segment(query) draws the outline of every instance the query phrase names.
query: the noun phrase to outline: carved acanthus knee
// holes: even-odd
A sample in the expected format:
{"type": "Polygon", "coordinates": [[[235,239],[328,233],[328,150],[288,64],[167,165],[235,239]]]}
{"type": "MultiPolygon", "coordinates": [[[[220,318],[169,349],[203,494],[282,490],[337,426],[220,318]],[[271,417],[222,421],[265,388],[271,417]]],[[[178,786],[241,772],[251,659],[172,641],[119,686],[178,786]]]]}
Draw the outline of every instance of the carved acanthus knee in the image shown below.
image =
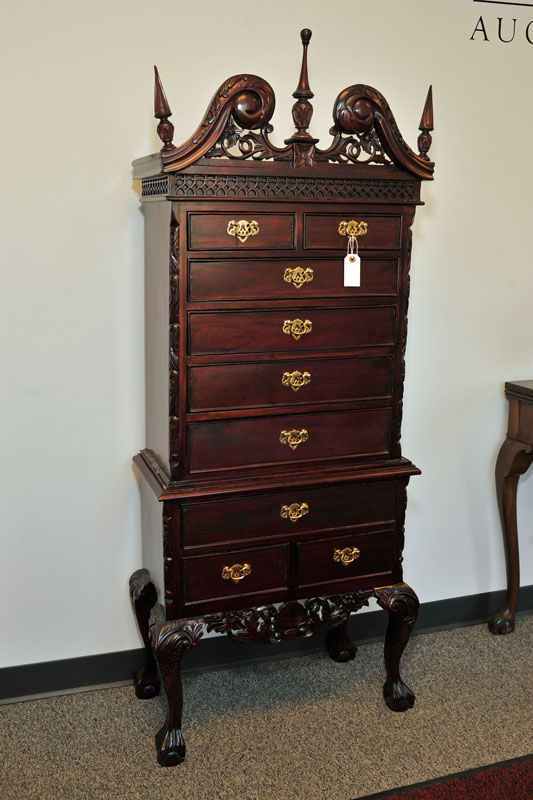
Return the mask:
{"type": "Polygon", "coordinates": [[[384,696],[387,706],[393,711],[405,711],[413,706],[415,698],[414,694],[402,680],[399,667],[402,654],[409,639],[411,631],[418,614],[419,600],[412,588],[406,584],[399,584],[391,586],[381,587],[374,590],[374,595],[379,605],[390,614],[386,636],[384,654],[387,676],[383,689],[384,696]]]}
{"type": "Polygon", "coordinates": [[[158,605],[153,609],[150,619],[150,635],[168,702],[167,717],[163,726],[155,737],[159,763],[163,766],[173,766],[184,761],[186,749],[181,729],[183,698],[181,678],[181,661],[184,653],[196,644],[203,634],[206,628],[205,622],[201,619],[166,621],[163,607],[158,605]]]}

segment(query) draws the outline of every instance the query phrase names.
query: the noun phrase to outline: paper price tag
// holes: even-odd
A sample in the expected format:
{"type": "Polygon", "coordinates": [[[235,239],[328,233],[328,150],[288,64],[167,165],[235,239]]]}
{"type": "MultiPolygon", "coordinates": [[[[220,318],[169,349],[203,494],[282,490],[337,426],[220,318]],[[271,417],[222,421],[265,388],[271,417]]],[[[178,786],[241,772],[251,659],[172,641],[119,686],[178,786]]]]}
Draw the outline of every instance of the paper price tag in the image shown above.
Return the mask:
{"type": "Polygon", "coordinates": [[[357,254],[349,253],[344,260],[344,286],[349,287],[360,287],[360,273],[361,269],[360,266],[361,262],[360,258],[357,254]]]}

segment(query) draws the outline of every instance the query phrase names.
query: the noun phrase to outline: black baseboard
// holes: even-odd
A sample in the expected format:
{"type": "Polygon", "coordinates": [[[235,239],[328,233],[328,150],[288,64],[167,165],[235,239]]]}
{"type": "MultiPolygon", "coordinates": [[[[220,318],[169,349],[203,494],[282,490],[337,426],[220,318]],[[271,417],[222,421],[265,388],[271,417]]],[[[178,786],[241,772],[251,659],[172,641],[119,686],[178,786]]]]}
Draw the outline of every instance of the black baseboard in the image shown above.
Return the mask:
{"type": "MultiPolygon", "coordinates": [[[[53,692],[65,692],[81,688],[128,681],[143,663],[143,650],[139,648],[133,650],[11,667],[0,669],[0,701],[53,692]]],[[[252,642],[233,643],[225,636],[209,637],[187,654],[183,664],[183,673],[187,672],[237,666],[244,663],[267,661],[323,651],[324,634],[307,639],[300,639],[293,643],[282,643],[272,648],[252,642]]],[[[497,591],[422,604],[414,633],[421,634],[453,627],[465,626],[484,622],[504,605],[505,591],[497,591]]],[[[367,613],[351,615],[350,624],[350,635],[357,644],[383,639],[387,622],[387,612],[378,610],[367,613]]],[[[533,585],[521,587],[518,612],[533,612],[533,585]]]]}

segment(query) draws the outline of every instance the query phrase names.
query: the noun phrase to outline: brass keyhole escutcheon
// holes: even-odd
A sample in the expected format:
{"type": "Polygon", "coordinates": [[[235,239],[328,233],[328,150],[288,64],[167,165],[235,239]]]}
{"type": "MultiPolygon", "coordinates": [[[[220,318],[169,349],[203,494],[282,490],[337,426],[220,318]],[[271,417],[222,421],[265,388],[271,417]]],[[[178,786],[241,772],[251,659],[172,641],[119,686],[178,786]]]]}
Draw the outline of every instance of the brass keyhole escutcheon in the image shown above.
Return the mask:
{"type": "Polygon", "coordinates": [[[285,282],[290,283],[297,289],[300,289],[304,284],[312,281],[314,276],[314,272],[312,268],[309,267],[304,269],[299,266],[295,268],[286,268],[284,272],[283,278],[285,282]]]}
{"type": "Polygon", "coordinates": [[[368,230],[368,223],[364,221],[349,220],[351,221],[341,221],[338,228],[338,232],[340,235],[347,236],[350,238],[356,238],[365,235],[368,230]]]}
{"type": "Polygon", "coordinates": [[[242,219],[238,221],[232,220],[228,222],[227,229],[227,233],[231,236],[238,238],[242,243],[246,242],[249,237],[257,235],[259,232],[259,224],[254,220],[250,221],[242,219]]]}
{"type": "Polygon", "coordinates": [[[295,393],[304,386],[309,384],[311,380],[311,375],[308,371],[301,372],[297,370],[291,372],[284,372],[282,376],[282,385],[291,388],[295,393]]]}
{"type": "Polygon", "coordinates": [[[225,580],[231,580],[235,583],[237,583],[252,573],[251,565],[247,563],[242,564],[235,564],[231,566],[224,566],[222,570],[222,578],[225,580]]]}
{"type": "Polygon", "coordinates": [[[356,547],[347,547],[343,549],[334,549],[333,559],[335,562],[339,562],[345,566],[346,566],[356,560],[360,555],[360,550],[356,547]]]}
{"type": "Polygon", "coordinates": [[[312,322],[307,319],[305,321],[298,318],[293,320],[285,320],[283,324],[282,330],[284,334],[291,335],[295,341],[298,341],[302,336],[312,332],[312,322]]]}
{"type": "Polygon", "coordinates": [[[299,445],[307,441],[309,437],[308,431],[305,429],[298,430],[294,429],[289,431],[283,429],[280,433],[280,443],[288,445],[291,450],[295,450],[299,445]]]}
{"type": "Polygon", "coordinates": [[[280,514],[281,518],[290,520],[290,522],[295,523],[304,516],[309,513],[309,504],[305,503],[293,503],[290,505],[282,505],[280,514]]]}

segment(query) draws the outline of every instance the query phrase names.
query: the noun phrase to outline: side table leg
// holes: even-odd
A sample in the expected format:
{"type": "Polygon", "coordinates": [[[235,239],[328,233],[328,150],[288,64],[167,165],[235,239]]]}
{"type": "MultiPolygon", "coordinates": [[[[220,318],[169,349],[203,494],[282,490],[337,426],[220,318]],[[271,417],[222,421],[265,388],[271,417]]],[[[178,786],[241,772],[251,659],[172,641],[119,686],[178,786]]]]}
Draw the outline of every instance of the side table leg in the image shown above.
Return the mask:
{"type": "Polygon", "coordinates": [[[181,729],[183,701],[183,694],[181,676],[181,661],[185,652],[195,645],[204,632],[206,626],[201,619],[165,621],[163,608],[157,605],[150,619],[150,633],[168,703],[167,717],[163,726],[156,735],[156,745],[159,764],[166,767],[177,765],[185,759],[186,748],[181,729]]]}
{"type": "Polygon", "coordinates": [[[348,632],[348,628],[349,616],[340,626],[336,627],[330,628],[327,634],[326,641],[326,647],[331,658],[335,661],[343,663],[353,660],[356,656],[357,648],[350,638],[348,632]]]}
{"type": "Polygon", "coordinates": [[[387,679],[383,687],[383,691],[386,704],[392,711],[405,711],[412,707],[416,696],[401,679],[399,667],[402,654],[409,640],[412,628],[417,617],[419,606],[418,598],[412,588],[406,584],[395,585],[374,589],[374,595],[379,605],[389,613],[389,621],[385,641],[384,656],[387,674],[387,679]]]}
{"type": "Polygon", "coordinates": [[[141,699],[147,699],[155,697],[160,692],[160,684],[155,659],[153,653],[149,636],[149,618],[151,610],[157,601],[157,593],[154,585],[147,570],[142,569],[133,573],[129,581],[130,595],[134,611],[145,648],[145,665],[134,677],[134,683],[136,696],[141,699]]]}
{"type": "Polygon", "coordinates": [[[507,575],[507,593],[504,607],[489,620],[489,631],[494,634],[505,634],[513,632],[516,608],[519,590],[519,557],[516,504],[517,487],[520,476],[527,471],[533,459],[530,446],[507,438],[501,448],[497,459],[495,475],[497,496],[502,526],[506,557],[507,575]]]}

